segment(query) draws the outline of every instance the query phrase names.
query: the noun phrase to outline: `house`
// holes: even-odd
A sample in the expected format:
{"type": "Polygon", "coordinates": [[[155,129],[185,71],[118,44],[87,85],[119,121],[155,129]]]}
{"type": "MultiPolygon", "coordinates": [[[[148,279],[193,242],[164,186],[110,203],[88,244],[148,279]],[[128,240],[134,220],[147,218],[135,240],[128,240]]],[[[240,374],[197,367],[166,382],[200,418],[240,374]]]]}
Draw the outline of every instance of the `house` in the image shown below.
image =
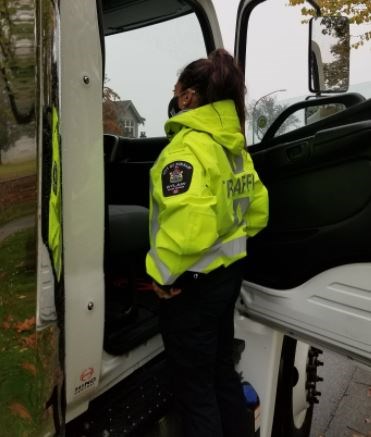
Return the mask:
{"type": "MultiPolygon", "coordinates": [[[[113,101],[117,111],[118,121],[123,133],[123,136],[128,137],[135,138],[139,138],[139,131],[138,127],[140,124],[144,125],[145,119],[138,112],[135,106],[131,100],[126,100],[122,101],[113,101]]],[[[141,132],[141,136],[143,136],[143,132],[141,132]]]]}

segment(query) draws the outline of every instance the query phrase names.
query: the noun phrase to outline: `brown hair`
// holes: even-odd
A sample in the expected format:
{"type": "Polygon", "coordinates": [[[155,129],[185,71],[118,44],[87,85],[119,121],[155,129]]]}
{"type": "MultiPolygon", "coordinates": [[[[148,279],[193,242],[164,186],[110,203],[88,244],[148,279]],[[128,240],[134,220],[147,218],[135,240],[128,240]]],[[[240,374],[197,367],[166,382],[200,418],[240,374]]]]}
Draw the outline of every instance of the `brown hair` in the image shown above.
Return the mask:
{"type": "Polygon", "coordinates": [[[245,104],[244,99],[246,90],[244,82],[244,76],[241,70],[232,57],[225,49],[217,49],[209,54],[208,58],[202,58],[192,62],[184,68],[179,77],[179,81],[183,89],[192,88],[198,93],[199,100],[199,104],[202,105],[222,100],[231,99],[235,102],[237,112],[240,122],[242,131],[244,131],[245,119],[245,104]]]}

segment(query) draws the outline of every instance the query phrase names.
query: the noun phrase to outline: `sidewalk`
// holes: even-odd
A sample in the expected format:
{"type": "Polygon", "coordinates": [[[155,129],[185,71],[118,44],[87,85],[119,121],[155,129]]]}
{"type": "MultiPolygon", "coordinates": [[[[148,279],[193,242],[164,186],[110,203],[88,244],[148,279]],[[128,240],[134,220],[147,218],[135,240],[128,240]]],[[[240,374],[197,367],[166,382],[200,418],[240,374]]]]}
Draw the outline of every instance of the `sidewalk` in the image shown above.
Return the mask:
{"type": "Polygon", "coordinates": [[[325,351],[323,355],[324,366],[319,369],[319,375],[325,378],[323,382],[318,383],[318,390],[322,392],[319,404],[315,405],[313,421],[310,437],[371,437],[371,372],[357,366],[352,361],[332,352],[325,351]]]}

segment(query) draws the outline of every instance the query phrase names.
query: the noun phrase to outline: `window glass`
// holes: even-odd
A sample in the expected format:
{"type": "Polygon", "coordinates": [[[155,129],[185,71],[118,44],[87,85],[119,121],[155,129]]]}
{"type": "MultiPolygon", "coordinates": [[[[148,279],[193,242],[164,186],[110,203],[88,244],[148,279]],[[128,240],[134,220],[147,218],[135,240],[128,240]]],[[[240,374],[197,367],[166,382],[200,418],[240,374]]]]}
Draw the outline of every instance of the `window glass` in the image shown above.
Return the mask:
{"type": "MultiPolygon", "coordinates": [[[[303,18],[301,14],[302,3],[299,7],[288,6],[287,0],[267,0],[256,7],[252,12],[248,25],[248,29],[246,53],[246,64],[247,108],[248,114],[246,131],[248,144],[259,142],[265,132],[284,108],[304,98],[308,93],[308,27],[302,24],[303,18]]],[[[293,114],[282,127],[279,133],[297,128],[303,124],[303,118],[301,114],[293,114]]]]}
{"type": "MultiPolygon", "coordinates": [[[[252,12],[248,25],[246,60],[247,109],[248,113],[246,131],[249,144],[260,142],[265,132],[283,109],[299,101],[305,100],[308,96],[315,97],[308,89],[308,57],[309,35],[308,22],[310,15],[302,15],[305,10],[314,10],[308,1],[292,7],[293,1],[281,0],[268,0],[257,5],[252,12]]],[[[349,92],[358,92],[366,98],[371,98],[371,84],[369,72],[371,71],[371,36],[369,20],[370,16],[365,3],[341,0],[327,5],[324,15],[335,15],[340,13],[350,18],[350,35],[351,35],[349,92]]],[[[284,123],[276,135],[288,132],[343,110],[345,106],[327,105],[323,108],[319,107],[296,112],[284,123]]]]}
{"type": "Polygon", "coordinates": [[[195,14],[190,14],[176,19],[140,29],[106,37],[106,74],[104,98],[104,133],[115,133],[123,136],[140,137],[155,137],[164,135],[164,123],[167,119],[167,112],[168,104],[173,95],[173,89],[182,68],[195,59],[206,56],[206,49],[200,25],[195,14]]]}

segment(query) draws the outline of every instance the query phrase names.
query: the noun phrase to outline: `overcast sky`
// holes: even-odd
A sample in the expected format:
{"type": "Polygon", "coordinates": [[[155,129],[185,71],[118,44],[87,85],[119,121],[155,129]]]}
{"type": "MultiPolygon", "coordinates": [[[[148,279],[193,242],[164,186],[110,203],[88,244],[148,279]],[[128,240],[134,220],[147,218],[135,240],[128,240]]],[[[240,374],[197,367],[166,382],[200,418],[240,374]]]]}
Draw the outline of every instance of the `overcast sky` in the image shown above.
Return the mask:
{"type": "MultiPolygon", "coordinates": [[[[132,100],[138,111],[146,120],[145,126],[139,128],[146,132],[148,136],[163,136],[163,125],[167,118],[167,106],[180,69],[193,60],[206,55],[203,39],[196,19],[192,16],[186,16],[177,20],[107,38],[106,43],[107,60],[106,71],[110,86],[118,93],[123,100],[132,100]]],[[[258,6],[251,19],[248,37],[246,78],[249,104],[270,93],[279,101],[308,95],[308,26],[301,23],[300,7],[294,8],[287,6],[287,0],[270,0],[258,6]]],[[[214,0],[225,47],[233,54],[236,16],[239,0],[214,0]]],[[[352,51],[352,64],[359,66],[351,70],[351,83],[355,84],[370,81],[371,61],[370,43],[367,47],[352,51]]],[[[365,30],[364,26],[354,32],[358,34],[365,30]]],[[[366,91],[367,97],[371,97],[371,89],[366,91]]]]}

